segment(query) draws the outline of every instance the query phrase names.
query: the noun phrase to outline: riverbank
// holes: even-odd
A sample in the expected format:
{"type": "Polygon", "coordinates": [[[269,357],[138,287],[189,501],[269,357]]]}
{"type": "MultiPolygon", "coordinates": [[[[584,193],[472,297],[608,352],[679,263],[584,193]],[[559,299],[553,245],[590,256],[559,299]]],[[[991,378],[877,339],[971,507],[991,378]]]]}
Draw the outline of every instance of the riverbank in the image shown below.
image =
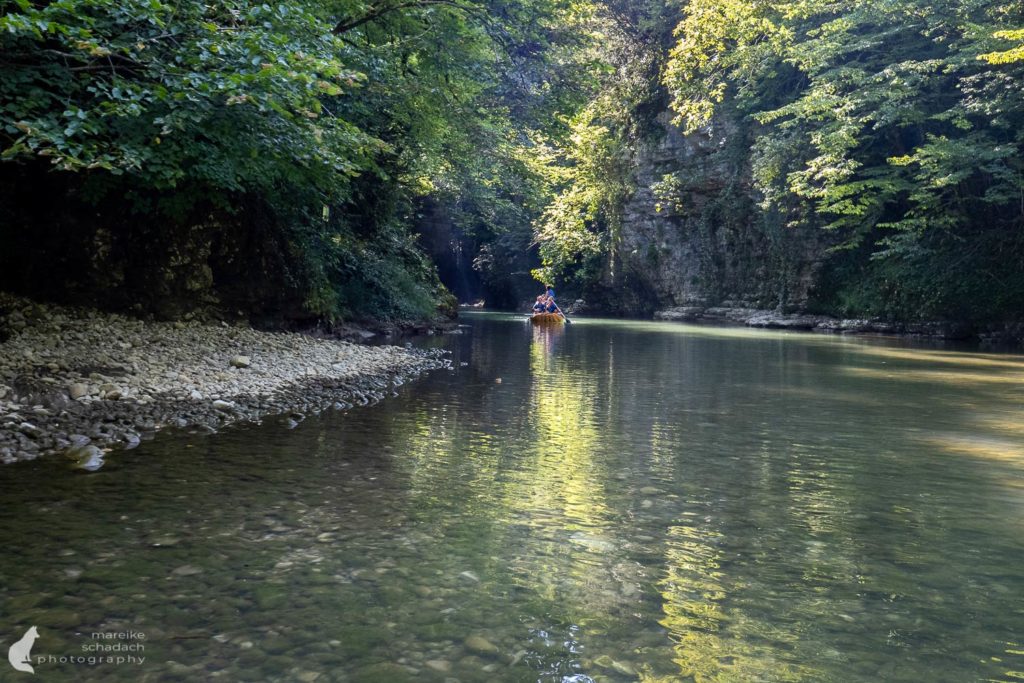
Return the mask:
{"type": "Polygon", "coordinates": [[[162,429],[196,427],[210,432],[231,423],[254,421],[277,415],[294,424],[310,413],[377,402],[396,386],[426,371],[448,365],[439,355],[393,346],[365,346],[341,340],[286,332],[260,332],[249,327],[183,322],[146,322],[112,314],[40,304],[0,293],[0,433],[0,462],[9,463],[60,452],[87,469],[100,466],[105,450],[131,447],[162,429]]]}
{"type": "Polygon", "coordinates": [[[715,307],[685,306],[664,309],[654,313],[655,319],[673,321],[734,324],[767,329],[787,329],[829,333],[868,334],[884,334],[950,340],[977,341],[984,345],[1021,346],[1024,342],[1024,324],[1018,323],[994,324],[982,327],[954,321],[894,322],[875,319],[842,319],[831,316],[799,313],[787,314],[769,310],[738,307],[715,307]]]}

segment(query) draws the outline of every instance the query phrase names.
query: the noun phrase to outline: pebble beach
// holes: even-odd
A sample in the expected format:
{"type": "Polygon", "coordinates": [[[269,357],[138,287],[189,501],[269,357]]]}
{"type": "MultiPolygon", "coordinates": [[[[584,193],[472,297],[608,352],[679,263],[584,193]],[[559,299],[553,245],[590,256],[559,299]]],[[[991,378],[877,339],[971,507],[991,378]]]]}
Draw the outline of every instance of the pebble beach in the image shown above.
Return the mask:
{"type": "Polygon", "coordinates": [[[292,426],[311,413],[373,403],[424,371],[446,366],[447,362],[436,354],[395,346],[372,346],[290,332],[264,332],[247,327],[196,322],[151,322],[90,310],[46,305],[0,293],[0,461],[6,464],[59,453],[84,469],[98,469],[107,450],[133,447],[164,429],[189,427],[212,431],[232,423],[258,421],[275,415],[292,426]]]}

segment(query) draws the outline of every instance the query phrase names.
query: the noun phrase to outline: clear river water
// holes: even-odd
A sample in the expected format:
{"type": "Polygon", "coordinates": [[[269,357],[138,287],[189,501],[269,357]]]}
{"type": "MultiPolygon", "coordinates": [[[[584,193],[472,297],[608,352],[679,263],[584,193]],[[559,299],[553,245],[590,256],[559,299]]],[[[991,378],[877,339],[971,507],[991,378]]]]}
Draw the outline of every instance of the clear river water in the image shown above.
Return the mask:
{"type": "MultiPolygon", "coordinates": [[[[0,639],[6,647],[36,625],[31,655],[37,679],[48,681],[556,682],[683,681],[1021,681],[1024,673],[1024,356],[953,351],[903,340],[843,337],[632,321],[580,320],[567,328],[535,328],[511,314],[469,313],[463,333],[419,341],[451,350],[452,370],[437,370],[378,405],[311,417],[291,429],[277,419],[213,434],[168,433],[131,451],[111,454],[102,470],[83,475],[57,457],[0,468],[0,639]]],[[[2,664],[0,680],[32,679],[2,664]]]]}

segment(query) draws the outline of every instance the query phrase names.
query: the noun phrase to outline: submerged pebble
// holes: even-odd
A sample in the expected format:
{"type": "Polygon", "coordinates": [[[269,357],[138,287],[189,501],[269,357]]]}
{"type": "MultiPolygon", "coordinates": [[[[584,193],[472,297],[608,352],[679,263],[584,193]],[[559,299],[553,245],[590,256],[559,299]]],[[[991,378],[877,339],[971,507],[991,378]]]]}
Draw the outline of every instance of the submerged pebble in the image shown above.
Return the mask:
{"type": "Polygon", "coordinates": [[[464,644],[465,648],[470,652],[480,655],[492,656],[498,654],[499,648],[484,637],[477,635],[472,635],[465,639],[464,644]]]}
{"type": "Polygon", "coordinates": [[[474,572],[466,570],[462,572],[458,575],[460,579],[466,582],[471,583],[480,583],[480,579],[474,572]]]}

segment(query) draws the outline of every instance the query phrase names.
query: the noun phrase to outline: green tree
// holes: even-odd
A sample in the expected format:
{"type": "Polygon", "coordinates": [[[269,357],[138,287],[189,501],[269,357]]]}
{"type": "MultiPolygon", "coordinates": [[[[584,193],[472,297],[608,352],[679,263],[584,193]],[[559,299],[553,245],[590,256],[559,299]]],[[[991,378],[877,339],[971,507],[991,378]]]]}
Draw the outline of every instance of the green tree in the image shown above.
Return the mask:
{"type": "Polygon", "coordinates": [[[535,238],[540,247],[541,267],[533,271],[537,280],[566,282],[578,293],[617,287],[616,274],[623,205],[636,188],[629,152],[639,139],[659,135],[660,127],[656,120],[666,103],[660,81],[675,11],[673,5],[657,0],[633,3],[615,1],[595,3],[584,26],[590,38],[585,54],[591,70],[583,102],[563,119],[568,126],[561,136],[545,138],[542,152],[535,157],[537,170],[546,180],[550,201],[535,223],[535,238]]]}
{"type": "Polygon", "coordinates": [[[258,264],[276,260],[287,263],[282,282],[302,294],[308,313],[328,318],[368,315],[407,318],[427,316],[438,301],[451,305],[410,233],[419,200],[431,196],[450,205],[461,221],[493,236],[528,222],[540,206],[534,178],[521,160],[531,144],[530,130],[547,128],[567,97],[575,38],[571,26],[578,4],[562,0],[415,0],[373,3],[288,0],[274,4],[83,0],[38,3],[6,1],[0,7],[0,151],[11,176],[28,187],[45,172],[48,184],[59,177],[71,196],[97,205],[95,231],[113,231],[133,249],[146,250],[132,231],[143,216],[147,223],[146,238],[196,252],[191,235],[219,225],[233,238],[248,225],[264,225],[263,255],[239,253],[258,264]],[[119,198],[128,198],[132,216],[111,217],[99,208],[119,198]]]}
{"type": "MultiPolygon", "coordinates": [[[[872,262],[848,272],[847,278],[873,279],[872,296],[847,298],[849,312],[888,312],[904,316],[961,314],[969,299],[990,301],[1008,278],[1017,297],[1022,279],[1015,260],[999,256],[999,251],[1019,253],[1024,191],[1022,159],[1024,100],[1021,96],[1022,66],[1008,53],[993,57],[994,42],[1018,35],[1005,27],[1020,24],[1021,3],[968,0],[933,3],[911,0],[840,3],[823,0],[789,3],[756,0],[694,1],[688,4],[665,77],[679,121],[688,130],[714,125],[716,109],[726,98],[746,114],[757,135],[751,161],[755,181],[765,209],[782,213],[793,226],[808,222],[839,232],[843,248],[871,256],[872,262]]],[[[1006,309],[1012,296],[995,305],[1006,309]]]]}

